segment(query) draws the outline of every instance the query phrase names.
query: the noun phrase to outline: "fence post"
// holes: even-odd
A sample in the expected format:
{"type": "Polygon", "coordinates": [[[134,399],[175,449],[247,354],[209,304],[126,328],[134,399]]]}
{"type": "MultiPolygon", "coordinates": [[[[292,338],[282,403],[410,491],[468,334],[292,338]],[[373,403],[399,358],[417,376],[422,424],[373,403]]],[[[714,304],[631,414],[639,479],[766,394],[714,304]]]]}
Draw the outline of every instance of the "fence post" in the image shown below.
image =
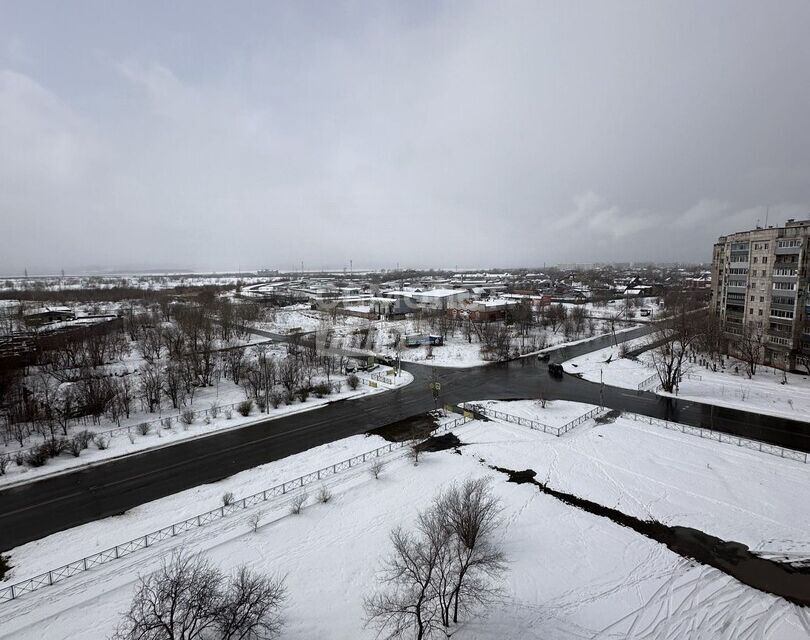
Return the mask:
{"type": "Polygon", "coordinates": [[[50,571],[48,571],[49,585],[53,585],[53,581],[52,572],[50,571]]]}

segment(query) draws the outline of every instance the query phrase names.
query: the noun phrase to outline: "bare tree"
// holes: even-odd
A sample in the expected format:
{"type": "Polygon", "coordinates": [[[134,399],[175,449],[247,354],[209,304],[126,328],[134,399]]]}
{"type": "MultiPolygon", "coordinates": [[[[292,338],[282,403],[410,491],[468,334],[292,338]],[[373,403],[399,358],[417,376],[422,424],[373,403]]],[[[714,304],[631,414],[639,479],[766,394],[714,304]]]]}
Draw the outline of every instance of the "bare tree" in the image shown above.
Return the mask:
{"type": "Polygon", "coordinates": [[[217,639],[226,640],[262,640],[277,637],[283,625],[280,612],[286,598],[286,590],[283,578],[272,578],[252,572],[244,566],[240,566],[231,577],[224,589],[216,614],[217,639]]]}
{"type": "Polygon", "coordinates": [[[151,413],[155,412],[160,406],[161,391],[163,386],[164,376],[162,369],[159,365],[150,365],[148,364],[139,371],[139,387],[143,405],[151,413]]]}
{"type": "Polygon", "coordinates": [[[672,392],[679,383],[682,376],[687,353],[696,343],[701,334],[701,323],[698,317],[682,308],[669,319],[659,322],[651,335],[650,341],[657,346],[650,350],[651,359],[664,391],[672,392]]]}
{"type": "Polygon", "coordinates": [[[440,571],[439,567],[449,556],[449,548],[445,530],[436,519],[421,515],[418,533],[408,532],[399,527],[391,532],[390,537],[393,549],[390,555],[384,562],[380,577],[386,589],[365,599],[366,624],[386,632],[386,638],[400,638],[412,634],[419,640],[430,637],[443,628],[440,602],[435,593],[435,577],[440,571]]]}
{"type": "Polygon", "coordinates": [[[742,333],[737,336],[733,344],[735,354],[746,364],[746,372],[749,379],[755,375],[757,367],[763,356],[765,339],[765,333],[762,324],[758,322],[748,322],[743,325],[742,333]]]}
{"type": "Polygon", "coordinates": [[[449,636],[448,627],[459,620],[460,614],[491,602],[499,592],[498,582],[506,567],[504,555],[495,539],[495,532],[500,522],[501,503],[493,496],[488,479],[466,481],[439,494],[428,509],[419,513],[415,532],[409,532],[397,527],[391,534],[392,552],[385,560],[379,575],[383,586],[382,590],[365,599],[366,624],[377,628],[389,638],[397,638],[413,634],[418,640],[440,634],[449,636]]]}
{"type": "Polygon", "coordinates": [[[280,611],[286,597],[286,591],[283,578],[260,576],[241,566],[229,579],[200,555],[194,556],[180,552],[165,560],[160,568],[152,574],[140,578],[133,600],[114,636],[118,640],[205,640],[209,638],[228,640],[243,640],[276,637],[282,626],[280,611]]]}
{"type": "Polygon", "coordinates": [[[382,472],[385,466],[385,462],[377,457],[372,463],[369,469],[370,474],[376,479],[378,479],[382,472]]]}
{"type": "Polygon", "coordinates": [[[451,534],[451,550],[454,565],[450,595],[445,599],[443,617],[446,625],[449,621],[452,606],[452,623],[458,623],[459,611],[469,611],[474,607],[488,604],[498,593],[497,587],[493,586],[505,569],[505,557],[494,538],[495,531],[500,523],[501,503],[493,494],[489,478],[467,479],[460,485],[452,485],[447,491],[436,498],[434,508],[443,520],[443,524],[451,534]]]}
{"type": "Polygon", "coordinates": [[[262,512],[256,512],[249,517],[248,522],[252,530],[255,534],[257,532],[261,521],[262,516],[262,512]]]}

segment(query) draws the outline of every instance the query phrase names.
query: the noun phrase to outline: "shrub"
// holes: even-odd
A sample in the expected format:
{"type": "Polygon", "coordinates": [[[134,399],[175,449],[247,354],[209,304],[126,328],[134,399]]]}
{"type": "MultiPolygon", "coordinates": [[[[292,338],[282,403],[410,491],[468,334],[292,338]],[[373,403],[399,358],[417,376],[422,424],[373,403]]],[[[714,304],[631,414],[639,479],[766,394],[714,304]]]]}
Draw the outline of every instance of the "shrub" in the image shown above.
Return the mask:
{"type": "Polygon", "coordinates": [[[228,408],[224,410],[224,415],[227,420],[231,420],[233,416],[233,412],[231,408],[228,408]]]}
{"type": "Polygon", "coordinates": [[[68,446],[68,451],[75,457],[79,457],[81,452],[83,448],[80,441],[75,437],[69,441],[68,446]]]}
{"type": "Polygon", "coordinates": [[[100,450],[104,450],[108,448],[109,444],[109,438],[102,435],[97,435],[94,440],[96,447],[100,450]]]}
{"type": "Polygon", "coordinates": [[[342,386],[340,381],[336,381],[332,383],[332,387],[333,393],[339,394],[341,391],[342,386]]]}
{"type": "Polygon", "coordinates": [[[267,407],[267,404],[265,399],[264,396],[260,396],[256,398],[256,403],[258,410],[262,413],[264,413],[267,407]]]}
{"type": "Polygon", "coordinates": [[[205,415],[205,416],[203,419],[204,424],[209,425],[211,424],[211,418],[209,415],[205,415]]]}
{"type": "Polygon", "coordinates": [[[307,387],[302,387],[297,390],[297,395],[302,403],[306,402],[308,398],[311,390],[307,387]]]}
{"type": "Polygon", "coordinates": [[[300,514],[303,507],[306,503],[308,498],[308,495],[306,491],[302,491],[294,497],[291,503],[290,512],[295,515],[300,514]]]}
{"type": "Polygon", "coordinates": [[[79,441],[82,449],[88,449],[89,443],[93,441],[94,435],[91,431],[84,430],[79,432],[74,435],[74,439],[79,441]]]}
{"type": "Polygon", "coordinates": [[[273,407],[274,408],[278,408],[280,405],[284,398],[283,394],[277,390],[273,390],[270,395],[270,401],[273,407]]]}
{"type": "Polygon", "coordinates": [[[17,451],[14,455],[14,461],[17,466],[22,466],[25,462],[25,454],[21,451],[17,451]]]}
{"type": "Polygon", "coordinates": [[[187,426],[193,424],[195,417],[195,412],[191,409],[184,409],[181,413],[180,419],[183,424],[187,426]]]}
{"type": "Polygon", "coordinates": [[[327,503],[331,500],[332,496],[331,492],[326,485],[321,485],[317,497],[318,501],[322,503],[327,503]]]}
{"type": "Polygon", "coordinates": [[[247,417],[250,413],[253,407],[253,401],[249,399],[242,402],[240,402],[237,408],[239,413],[244,417],[247,417]]]}
{"type": "Polygon", "coordinates": [[[145,436],[149,433],[151,429],[151,425],[150,424],[146,422],[142,422],[137,426],[137,430],[140,435],[145,436]]]}
{"type": "Polygon", "coordinates": [[[221,409],[220,405],[216,402],[212,402],[210,406],[209,412],[211,417],[214,419],[218,418],[221,409]]]}
{"type": "Polygon", "coordinates": [[[347,377],[347,382],[349,386],[352,390],[356,390],[359,385],[360,381],[357,375],[352,374],[347,377]]]}
{"type": "Polygon", "coordinates": [[[294,402],[295,398],[295,392],[290,390],[285,390],[284,395],[284,401],[286,405],[290,405],[294,402]]]}
{"type": "Polygon", "coordinates": [[[228,491],[222,495],[222,500],[223,506],[229,506],[234,503],[235,499],[233,492],[228,491]]]}
{"type": "Polygon", "coordinates": [[[330,384],[326,382],[322,382],[315,385],[312,389],[317,398],[322,398],[327,395],[331,394],[332,388],[330,384]]]}
{"type": "Polygon", "coordinates": [[[25,463],[33,467],[40,467],[46,464],[49,457],[49,448],[44,444],[34,447],[25,454],[25,463]]]}
{"type": "Polygon", "coordinates": [[[259,527],[260,522],[262,517],[262,512],[257,512],[252,514],[248,520],[248,522],[253,532],[256,533],[259,527]]]}
{"type": "Polygon", "coordinates": [[[67,450],[69,443],[66,438],[56,438],[47,441],[41,445],[45,450],[49,457],[54,458],[58,456],[63,452],[67,450]]]}
{"type": "Polygon", "coordinates": [[[11,461],[11,457],[3,454],[4,455],[0,455],[0,475],[5,475],[6,470],[9,465],[11,461]]]}
{"type": "Polygon", "coordinates": [[[171,429],[172,425],[172,418],[170,417],[166,417],[161,420],[162,427],[166,429],[171,429]]]}

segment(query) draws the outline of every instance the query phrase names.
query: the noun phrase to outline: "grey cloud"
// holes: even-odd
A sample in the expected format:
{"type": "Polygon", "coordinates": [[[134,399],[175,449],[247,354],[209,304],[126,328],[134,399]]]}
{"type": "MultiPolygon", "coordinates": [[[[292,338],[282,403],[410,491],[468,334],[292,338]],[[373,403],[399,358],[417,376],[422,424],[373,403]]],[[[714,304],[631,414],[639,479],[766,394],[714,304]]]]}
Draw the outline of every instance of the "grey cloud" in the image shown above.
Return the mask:
{"type": "Polygon", "coordinates": [[[21,3],[11,7],[0,29],[0,271],[68,268],[91,264],[181,264],[200,269],[312,266],[366,265],[485,266],[604,260],[708,260],[715,236],[762,222],[769,205],[771,224],[810,213],[810,133],[805,125],[810,95],[804,76],[810,63],[810,43],[804,33],[810,6],[802,2],[781,2],[778,11],[760,3],[469,3],[381,5],[238,5],[231,12],[201,4],[165,6],[160,3],[107,6],[82,1],[71,8],[21,3]]]}

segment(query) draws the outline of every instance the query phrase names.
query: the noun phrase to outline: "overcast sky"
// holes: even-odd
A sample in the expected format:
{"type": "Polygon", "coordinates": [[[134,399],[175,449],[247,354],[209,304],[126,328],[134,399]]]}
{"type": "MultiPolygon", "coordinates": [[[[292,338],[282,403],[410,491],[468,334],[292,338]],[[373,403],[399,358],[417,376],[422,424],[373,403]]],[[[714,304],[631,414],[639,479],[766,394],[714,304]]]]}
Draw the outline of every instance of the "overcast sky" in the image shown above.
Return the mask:
{"type": "Polygon", "coordinates": [[[0,273],[98,268],[177,267],[198,269],[313,268],[415,266],[539,266],[561,262],[655,260],[706,261],[717,235],[762,224],[769,206],[771,224],[810,214],[810,1],[667,2],[351,2],[41,2],[0,2],[0,273]]]}

